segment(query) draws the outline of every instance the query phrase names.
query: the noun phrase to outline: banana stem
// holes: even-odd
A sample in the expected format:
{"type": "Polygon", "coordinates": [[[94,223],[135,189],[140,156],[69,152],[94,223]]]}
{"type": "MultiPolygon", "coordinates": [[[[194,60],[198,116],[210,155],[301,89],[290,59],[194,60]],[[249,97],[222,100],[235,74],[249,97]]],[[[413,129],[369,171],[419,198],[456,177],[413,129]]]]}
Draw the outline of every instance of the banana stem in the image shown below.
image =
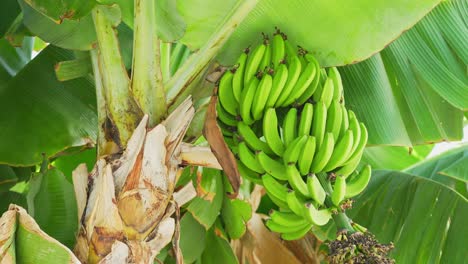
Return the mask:
{"type": "Polygon", "coordinates": [[[237,4],[227,16],[204,46],[198,51],[188,58],[186,62],[182,66],[169,81],[167,84],[167,95],[168,105],[171,106],[176,102],[177,97],[183,93],[202,73],[208,66],[212,59],[216,56],[223,45],[241,22],[250,12],[256,5],[259,0],[248,0],[244,1],[237,1],[237,4]]]}
{"type": "Polygon", "coordinates": [[[161,65],[161,70],[162,74],[163,82],[167,82],[170,79],[171,75],[171,59],[170,61],[171,55],[172,43],[166,42],[162,42],[161,40],[160,45],[161,65]]]}
{"type": "Polygon", "coordinates": [[[132,84],[132,90],[135,98],[144,113],[148,114],[150,126],[156,125],[165,117],[167,109],[164,85],[163,84],[163,78],[161,70],[161,63],[160,42],[156,32],[155,5],[155,0],[135,0],[134,40],[133,49],[132,84]]]}
{"type": "MultiPolygon", "coordinates": [[[[350,219],[347,216],[344,212],[338,212],[337,214],[333,214],[333,216],[332,217],[334,221],[338,231],[345,230],[349,233],[353,233],[357,231],[352,227],[350,219]]],[[[325,172],[321,172],[317,174],[317,176],[322,186],[329,195],[333,192],[332,187],[330,183],[327,178],[328,176],[325,172]]],[[[328,195],[325,201],[325,205],[328,207],[332,207],[333,205],[329,197],[328,195]]]]}

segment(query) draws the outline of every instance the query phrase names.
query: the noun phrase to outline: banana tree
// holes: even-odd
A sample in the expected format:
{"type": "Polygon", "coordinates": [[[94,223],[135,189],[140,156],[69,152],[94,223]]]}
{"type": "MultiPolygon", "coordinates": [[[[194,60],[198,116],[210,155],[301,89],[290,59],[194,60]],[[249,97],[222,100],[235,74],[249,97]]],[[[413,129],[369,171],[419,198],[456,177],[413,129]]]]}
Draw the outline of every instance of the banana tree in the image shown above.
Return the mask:
{"type": "Polygon", "coordinates": [[[0,263],[41,263],[151,263],[155,261],[173,263],[266,263],[279,260],[286,263],[353,262],[392,263],[461,263],[468,259],[463,240],[468,234],[463,221],[468,212],[466,146],[432,159],[425,159],[435,142],[460,140],[463,135],[463,122],[468,106],[467,49],[468,35],[466,2],[461,0],[376,1],[296,1],[264,0],[194,1],[114,0],[53,2],[38,0],[6,0],[0,14],[0,188],[2,217],[0,221],[0,263]]]}

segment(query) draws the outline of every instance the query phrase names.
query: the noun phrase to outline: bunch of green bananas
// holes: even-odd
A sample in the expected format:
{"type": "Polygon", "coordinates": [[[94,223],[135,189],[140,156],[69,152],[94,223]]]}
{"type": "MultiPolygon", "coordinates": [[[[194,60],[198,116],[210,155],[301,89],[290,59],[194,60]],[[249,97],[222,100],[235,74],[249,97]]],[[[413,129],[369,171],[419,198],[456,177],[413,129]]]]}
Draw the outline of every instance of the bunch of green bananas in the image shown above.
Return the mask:
{"type": "Polygon", "coordinates": [[[272,212],[266,224],[272,231],[280,233],[283,239],[292,240],[301,238],[315,225],[319,226],[324,225],[331,219],[332,211],[340,210],[340,205],[345,199],[359,194],[368,184],[371,173],[370,165],[365,166],[358,174],[356,170],[367,142],[367,130],[363,123],[359,122],[355,114],[344,106],[343,89],[340,74],[336,68],[330,68],[327,73],[313,56],[302,49],[296,50],[288,41],[285,35],[277,30],[271,42],[265,34],[263,42],[251,51],[247,50],[241,54],[236,65],[222,76],[218,84],[218,101],[217,108],[218,122],[227,143],[240,162],[238,166],[242,176],[258,184],[262,184],[270,198],[281,209],[272,212]],[[333,185],[327,174],[335,175],[333,185]],[[329,185],[328,192],[324,185],[329,185]]]}

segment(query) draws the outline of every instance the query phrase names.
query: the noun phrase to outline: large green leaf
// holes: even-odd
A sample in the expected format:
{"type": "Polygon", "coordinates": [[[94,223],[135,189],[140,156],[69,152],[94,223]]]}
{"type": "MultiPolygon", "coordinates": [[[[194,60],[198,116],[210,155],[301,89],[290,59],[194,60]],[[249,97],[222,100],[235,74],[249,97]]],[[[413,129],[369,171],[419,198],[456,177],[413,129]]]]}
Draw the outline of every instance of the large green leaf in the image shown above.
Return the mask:
{"type": "Polygon", "coordinates": [[[222,202],[224,197],[223,186],[223,182],[219,170],[205,168],[203,171],[202,179],[200,184],[197,188],[201,189],[203,192],[200,197],[198,196],[193,199],[187,209],[188,211],[192,213],[193,217],[199,222],[208,230],[214,223],[218,217],[220,213],[222,202]]]}
{"type": "Polygon", "coordinates": [[[207,232],[206,239],[206,249],[203,253],[201,259],[201,263],[206,264],[211,264],[211,263],[215,264],[219,263],[228,264],[234,264],[238,263],[237,259],[232,250],[230,246],[228,241],[219,234],[223,232],[221,230],[217,230],[214,226],[207,232]]]}
{"type": "Polygon", "coordinates": [[[411,149],[406,147],[384,146],[380,146],[368,147],[366,148],[362,158],[361,163],[365,163],[371,165],[373,169],[384,169],[401,170],[407,168],[412,165],[425,159],[432,149],[434,145],[421,145],[411,149]]]}
{"type": "Polygon", "coordinates": [[[468,200],[445,186],[428,179],[401,172],[389,171],[375,171],[367,190],[356,198],[356,202],[350,214],[351,218],[358,223],[368,228],[377,238],[382,243],[394,242],[395,248],[391,253],[397,263],[464,263],[468,258],[468,252],[466,248],[466,239],[468,235],[468,226],[466,222],[468,215],[468,200]]]}
{"type": "Polygon", "coordinates": [[[64,20],[61,24],[57,24],[44,15],[40,13],[24,2],[24,0],[18,0],[21,6],[23,13],[23,22],[28,29],[34,34],[38,36],[43,40],[47,42],[66,49],[81,50],[89,50],[93,48],[96,43],[96,35],[91,14],[86,15],[79,20],[64,20]]]}
{"type": "Polygon", "coordinates": [[[55,0],[25,0],[26,4],[27,3],[35,9],[48,17],[53,20],[57,23],[62,23],[64,19],[78,19],[88,14],[97,2],[94,0],[61,0],[59,3],[55,0]]]}
{"type": "Polygon", "coordinates": [[[18,4],[17,0],[3,0],[1,4],[2,4],[2,8],[0,8],[0,38],[2,38],[7,31],[20,14],[21,13],[21,9],[19,5],[18,4]]]}
{"type": "Polygon", "coordinates": [[[180,241],[180,246],[184,259],[184,263],[192,263],[199,258],[205,249],[205,243],[206,231],[204,227],[196,220],[190,212],[186,212],[182,218],[180,224],[180,230],[181,234],[180,241]]]}
{"type": "Polygon", "coordinates": [[[348,105],[366,124],[369,129],[369,144],[401,145],[408,146],[450,140],[460,140],[462,136],[463,122],[463,112],[468,106],[468,79],[466,73],[466,67],[468,60],[468,54],[466,46],[461,47],[462,43],[468,43],[468,27],[463,21],[467,11],[456,7],[465,0],[444,1],[413,28],[404,34],[380,53],[365,61],[358,64],[340,68],[345,89],[345,96],[348,105]]]}
{"type": "Polygon", "coordinates": [[[436,181],[450,188],[455,190],[468,199],[468,191],[467,187],[468,177],[466,172],[468,169],[468,162],[466,162],[468,155],[468,145],[466,145],[461,147],[448,151],[430,159],[422,161],[407,169],[406,172],[436,181]]]}
{"type": "Polygon", "coordinates": [[[37,173],[31,178],[29,191],[27,195],[28,207],[28,212],[36,221],[42,230],[59,241],[63,244],[70,248],[74,247],[78,227],[77,206],[74,193],[73,185],[67,181],[62,172],[55,168],[53,168],[43,173],[37,173]]]}
{"type": "Polygon", "coordinates": [[[97,120],[95,112],[95,94],[92,80],[88,77],[65,82],[57,81],[54,70],[54,66],[58,61],[70,60],[74,58],[71,52],[49,45],[5,86],[0,87],[0,147],[0,163],[25,166],[39,163],[42,159],[42,152],[49,157],[53,156],[71,146],[80,146],[94,142],[97,131],[97,120]]]}
{"type": "MultiPolygon", "coordinates": [[[[233,64],[236,58],[244,48],[259,41],[260,32],[271,33],[276,25],[286,33],[291,41],[300,45],[317,56],[322,65],[342,65],[362,60],[379,51],[418,21],[436,5],[441,1],[437,0],[418,0],[409,2],[405,0],[385,1],[360,0],[350,1],[342,0],[316,1],[302,0],[298,1],[270,0],[262,0],[240,25],[226,45],[227,48],[220,58],[221,62],[225,64],[233,64]]],[[[187,24],[187,29],[182,41],[192,49],[196,49],[202,46],[236,1],[232,0],[228,1],[185,0],[177,2],[179,11],[187,24]]]]}

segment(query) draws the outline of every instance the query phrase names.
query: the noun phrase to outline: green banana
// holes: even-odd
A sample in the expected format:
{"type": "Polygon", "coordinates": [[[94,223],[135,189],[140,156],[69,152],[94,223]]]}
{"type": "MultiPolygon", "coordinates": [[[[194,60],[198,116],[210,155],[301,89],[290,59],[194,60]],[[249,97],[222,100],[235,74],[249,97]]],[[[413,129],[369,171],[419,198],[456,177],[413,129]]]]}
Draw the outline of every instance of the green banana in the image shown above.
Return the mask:
{"type": "Polygon", "coordinates": [[[241,162],[237,162],[237,165],[239,172],[243,178],[244,178],[256,184],[258,184],[262,185],[262,179],[259,174],[249,169],[241,162]]]}
{"type": "Polygon", "coordinates": [[[291,233],[296,232],[303,229],[305,225],[310,225],[310,223],[308,222],[303,218],[297,222],[291,222],[288,224],[284,225],[277,222],[273,219],[270,219],[266,221],[266,226],[272,231],[278,233],[291,233]]]}
{"type": "Polygon", "coordinates": [[[262,178],[263,185],[267,193],[273,202],[281,208],[288,208],[287,199],[288,191],[287,187],[286,187],[273,178],[274,177],[268,174],[264,174],[262,178]]]}
{"type": "Polygon", "coordinates": [[[299,216],[303,216],[304,213],[303,208],[304,202],[300,200],[299,199],[297,196],[295,191],[293,190],[289,190],[286,195],[285,198],[286,204],[287,202],[287,207],[283,207],[286,208],[288,208],[294,213],[299,216]]]}
{"type": "Polygon", "coordinates": [[[225,137],[233,137],[234,133],[233,132],[235,129],[232,127],[225,124],[221,122],[218,122],[218,125],[222,133],[225,137]]]}
{"type": "Polygon", "coordinates": [[[263,71],[271,66],[271,58],[272,58],[271,46],[269,42],[269,40],[267,36],[265,36],[264,41],[264,43],[266,47],[260,64],[259,65],[259,70],[263,71]]]}
{"type": "Polygon", "coordinates": [[[285,86],[275,105],[276,107],[280,106],[284,105],[283,104],[289,97],[294,88],[301,73],[301,63],[298,57],[299,56],[295,56],[289,59],[288,76],[285,86]]]}
{"type": "Polygon", "coordinates": [[[238,104],[234,97],[233,92],[232,84],[233,74],[230,70],[225,73],[224,74],[219,83],[219,85],[218,96],[222,106],[226,111],[227,112],[232,115],[236,117],[238,109],[238,104]]]}
{"type": "Polygon", "coordinates": [[[315,155],[316,143],[316,138],[312,136],[308,136],[306,141],[301,150],[298,160],[298,166],[301,174],[304,175],[308,174],[310,170],[311,165],[315,155]]]}
{"type": "Polygon", "coordinates": [[[316,144],[319,149],[323,140],[326,130],[327,112],[327,108],[323,101],[318,101],[314,107],[314,114],[312,122],[311,135],[316,137],[316,144]]]}
{"type": "Polygon", "coordinates": [[[239,108],[240,106],[240,111],[239,111],[243,121],[248,125],[250,125],[255,122],[254,121],[251,115],[251,107],[253,103],[254,98],[259,81],[257,77],[253,78],[248,87],[242,91],[240,103],[239,108]]]}
{"type": "Polygon", "coordinates": [[[252,150],[257,151],[263,151],[269,154],[273,154],[273,152],[270,148],[266,142],[260,140],[255,133],[249,126],[242,122],[237,122],[237,131],[242,138],[252,150]]]}
{"type": "Polygon", "coordinates": [[[371,167],[370,165],[366,165],[361,171],[360,173],[350,179],[350,180],[346,185],[346,191],[345,198],[348,198],[353,197],[361,193],[367,186],[370,180],[371,176],[371,167]]]}
{"type": "Polygon", "coordinates": [[[271,220],[274,222],[284,226],[286,226],[295,225],[293,226],[299,225],[305,222],[304,218],[295,214],[291,212],[283,212],[275,210],[272,210],[269,215],[271,220]]]}
{"type": "Polygon", "coordinates": [[[294,139],[286,149],[283,154],[283,161],[285,165],[294,164],[296,164],[298,160],[304,145],[306,143],[308,136],[304,135],[294,139]]]}
{"type": "Polygon", "coordinates": [[[309,135],[311,129],[313,117],[313,105],[309,103],[306,103],[303,107],[300,115],[301,117],[300,118],[298,130],[298,136],[305,135],[309,135]]]}
{"type": "Polygon", "coordinates": [[[291,60],[293,57],[298,55],[296,48],[293,47],[293,46],[288,40],[286,36],[283,36],[285,49],[286,56],[285,56],[287,60],[291,60]]]}
{"type": "Polygon", "coordinates": [[[288,98],[283,102],[282,106],[286,106],[291,104],[299,99],[301,95],[305,92],[314,79],[316,75],[317,71],[315,63],[311,62],[309,62],[301,73],[295,85],[288,98]]]}
{"type": "Polygon", "coordinates": [[[335,206],[339,206],[340,204],[344,199],[347,191],[347,187],[345,178],[340,176],[337,176],[335,182],[333,186],[333,191],[331,194],[331,200],[332,202],[335,206]]]}
{"type": "Polygon", "coordinates": [[[280,137],[278,126],[278,121],[275,108],[270,108],[266,110],[263,121],[263,133],[266,141],[272,150],[276,155],[280,156],[284,153],[285,147],[280,137]]]}
{"type": "Polygon", "coordinates": [[[328,223],[331,218],[331,213],[329,209],[322,209],[320,210],[316,209],[314,205],[310,203],[308,203],[304,205],[305,210],[304,216],[305,214],[305,218],[313,224],[317,226],[322,226],[328,223]]]}
{"type": "Polygon", "coordinates": [[[359,155],[356,155],[345,163],[344,166],[343,166],[334,172],[336,175],[345,177],[346,178],[353,173],[360,163],[363,152],[360,152],[359,155]]]}
{"type": "Polygon", "coordinates": [[[364,124],[362,122],[359,124],[361,135],[360,133],[359,143],[355,150],[354,151],[348,159],[348,160],[346,163],[351,161],[352,160],[356,159],[356,156],[358,156],[362,155],[363,152],[367,143],[368,137],[368,133],[366,128],[364,124]]]}
{"type": "Polygon", "coordinates": [[[348,112],[344,105],[345,104],[340,104],[342,108],[342,124],[340,130],[340,136],[341,138],[348,129],[349,127],[349,121],[348,112]]]}
{"type": "Polygon", "coordinates": [[[323,205],[326,197],[326,193],[324,189],[321,185],[316,175],[314,174],[309,174],[307,178],[307,185],[309,193],[312,199],[318,203],[319,205],[323,205]]]}
{"type": "Polygon", "coordinates": [[[333,135],[330,133],[326,133],[324,138],[323,143],[320,147],[317,148],[314,159],[311,166],[310,172],[317,173],[322,171],[325,166],[328,162],[330,158],[333,153],[335,143],[334,140],[333,135]]]}
{"type": "Polygon", "coordinates": [[[351,152],[352,153],[354,153],[359,145],[359,141],[361,136],[361,131],[359,123],[355,114],[353,111],[349,110],[348,114],[349,118],[349,130],[353,131],[353,146],[351,152]]]}
{"type": "Polygon", "coordinates": [[[255,156],[248,147],[246,143],[247,142],[240,142],[238,146],[238,153],[240,161],[249,169],[258,173],[265,173],[265,171],[255,158],[255,156]]]}
{"type": "Polygon", "coordinates": [[[343,93],[343,87],[341,77],[339,72],[337,68],[335,67],[331,67],[330,69],[329,67],[328,75],[333,81],[334,92],[333,93],[333,99],[338,101],[338,102],[342,99],[343,93]]]}
{"type": "Polygon", "coordinates": [[[271,175],[275,178],[279,180],[287,180],[288,178],[286,174],[286,167],[280,162],[273,159],[264,152],[260,152],[256,154],[256,157],[258,162],[266,172],[267,173],[271,175]]]}
{"type": "Polygon", "coordinates": [[[340,104],[337,100],[334,99],[330,105],[329,109],[328,107],[326,126],[326,131],[332,133],[335,139],[339,138],[340,130],[343,116],[341,112],[342,108],[340,104]]]}
{"type": "Polygon", "coordinates": [[[283,133],[283,140],[284,144],[286,147],[296,138],[297,134],[297,109],[295,108],[290,108],[283,121],[282,131],[283,133]]]}
{"type": "Polygon", "coordinates": [[[246,87],[251,84],[250,83],[252,79],[254,79],[258,71],[264,69],[259,69],[259,66],[261,62],[266,49],[266,47],[265,43],[261,43],[263,44],[257,46],[248,57],[246,63],[244,75],[244,87],[246,87]]]}
{"type": "Polygon", "coordinates": [[[244,87],[244,72],[249,50],[247,48],[240,56],[237,62],[237,67],[232,80],[233,94],[237,102],[240,102],[241,96],[242,91],[244,87]]]}
{"type": "MultiPolygon", "coordinates": [[[[320,79],[320,78],[317,74],[320,68],[320,66],[317,60],[316,59],[312,57],[313,58],[308,61],[315,64],[316,74],[316,75],[311,83],[304,92],[297,100],[297,102],[301,105],[303,104],[312,97],[312,95],[316,92],[319,85],[320,79]]],[[[307,54],[306,57],[307,59],[307,54]]]]}
{"type": "Polygon", "coordinates": [[[269,108],[275,106],[276,102],[281,94],[288,78],[288,69],[286,65],[282,63],[274,69],[276,69],[274,74],[270,93],[267,100],[266,107],[267,108],[269,108]]]}
{"type": "Polygon", "coordinates": [[[230,115],[232,114],[227,113],[225,109],[218,103],[216,106],[217,112],[217,116],[220,121],[226,125],[235,127],[239,121],[235,118],[237,117],[230,115]]]}
{"type": "Polygon", "coordinates": [[[251,111],[252,109],[252,115],[254,120],[259,120],[262,118],[265,107],[266,104],[272,87],[272,77],[269,73],[265,73],[262,78],[257,89],[254,97],[252,106],[251,111]]]}
{"type": "Polygon", "coordinates": [[[323,170],[327,172],[331,171],[339,166],[341,166],[345,163],[352,153],[353,143],[353,132],[354,131],[348,130],[343,137],[341,137],[336,145],[335,145],[333,153],[324,169],[323,170]]]}
{"type": "Polygon", "coordinates": [[[309,232],[313,225],[312,223],[308,223],[308,224],[303,226],[303,228],[297,231],[293,232],[283,233],[281,234],[281,238],[284,240],[297,240],[303,237],[309,232]]]}
{"type": "Polygon", "coordinates": [[[271,60],[273,64],[274,69],[275,68],[284,60],[285,54],[285,45],[284,41],[283,36],[280,32],[276,32],[273,37],[272,42],[272,53],[271,60]]]}
{"type": "Polygon", "coordinates": [[[297,194],[299,194],[304,197],[310,197],[310,196],[307,185],[302,178],[299,171],[298,170],[295,165],[296,164],[291,164],[286,166],[286,172],[288,179],[288,181],[290,185],[297,194]]]}
{"type": "Polygon", "coordinates": [[[317,99],[324,102],[327,108],[329,107],[333,98],[334,87],[333,86],[333,80],[329,77],[328,77],[325,82],[321,91],[320,97],[317,99]]]}

